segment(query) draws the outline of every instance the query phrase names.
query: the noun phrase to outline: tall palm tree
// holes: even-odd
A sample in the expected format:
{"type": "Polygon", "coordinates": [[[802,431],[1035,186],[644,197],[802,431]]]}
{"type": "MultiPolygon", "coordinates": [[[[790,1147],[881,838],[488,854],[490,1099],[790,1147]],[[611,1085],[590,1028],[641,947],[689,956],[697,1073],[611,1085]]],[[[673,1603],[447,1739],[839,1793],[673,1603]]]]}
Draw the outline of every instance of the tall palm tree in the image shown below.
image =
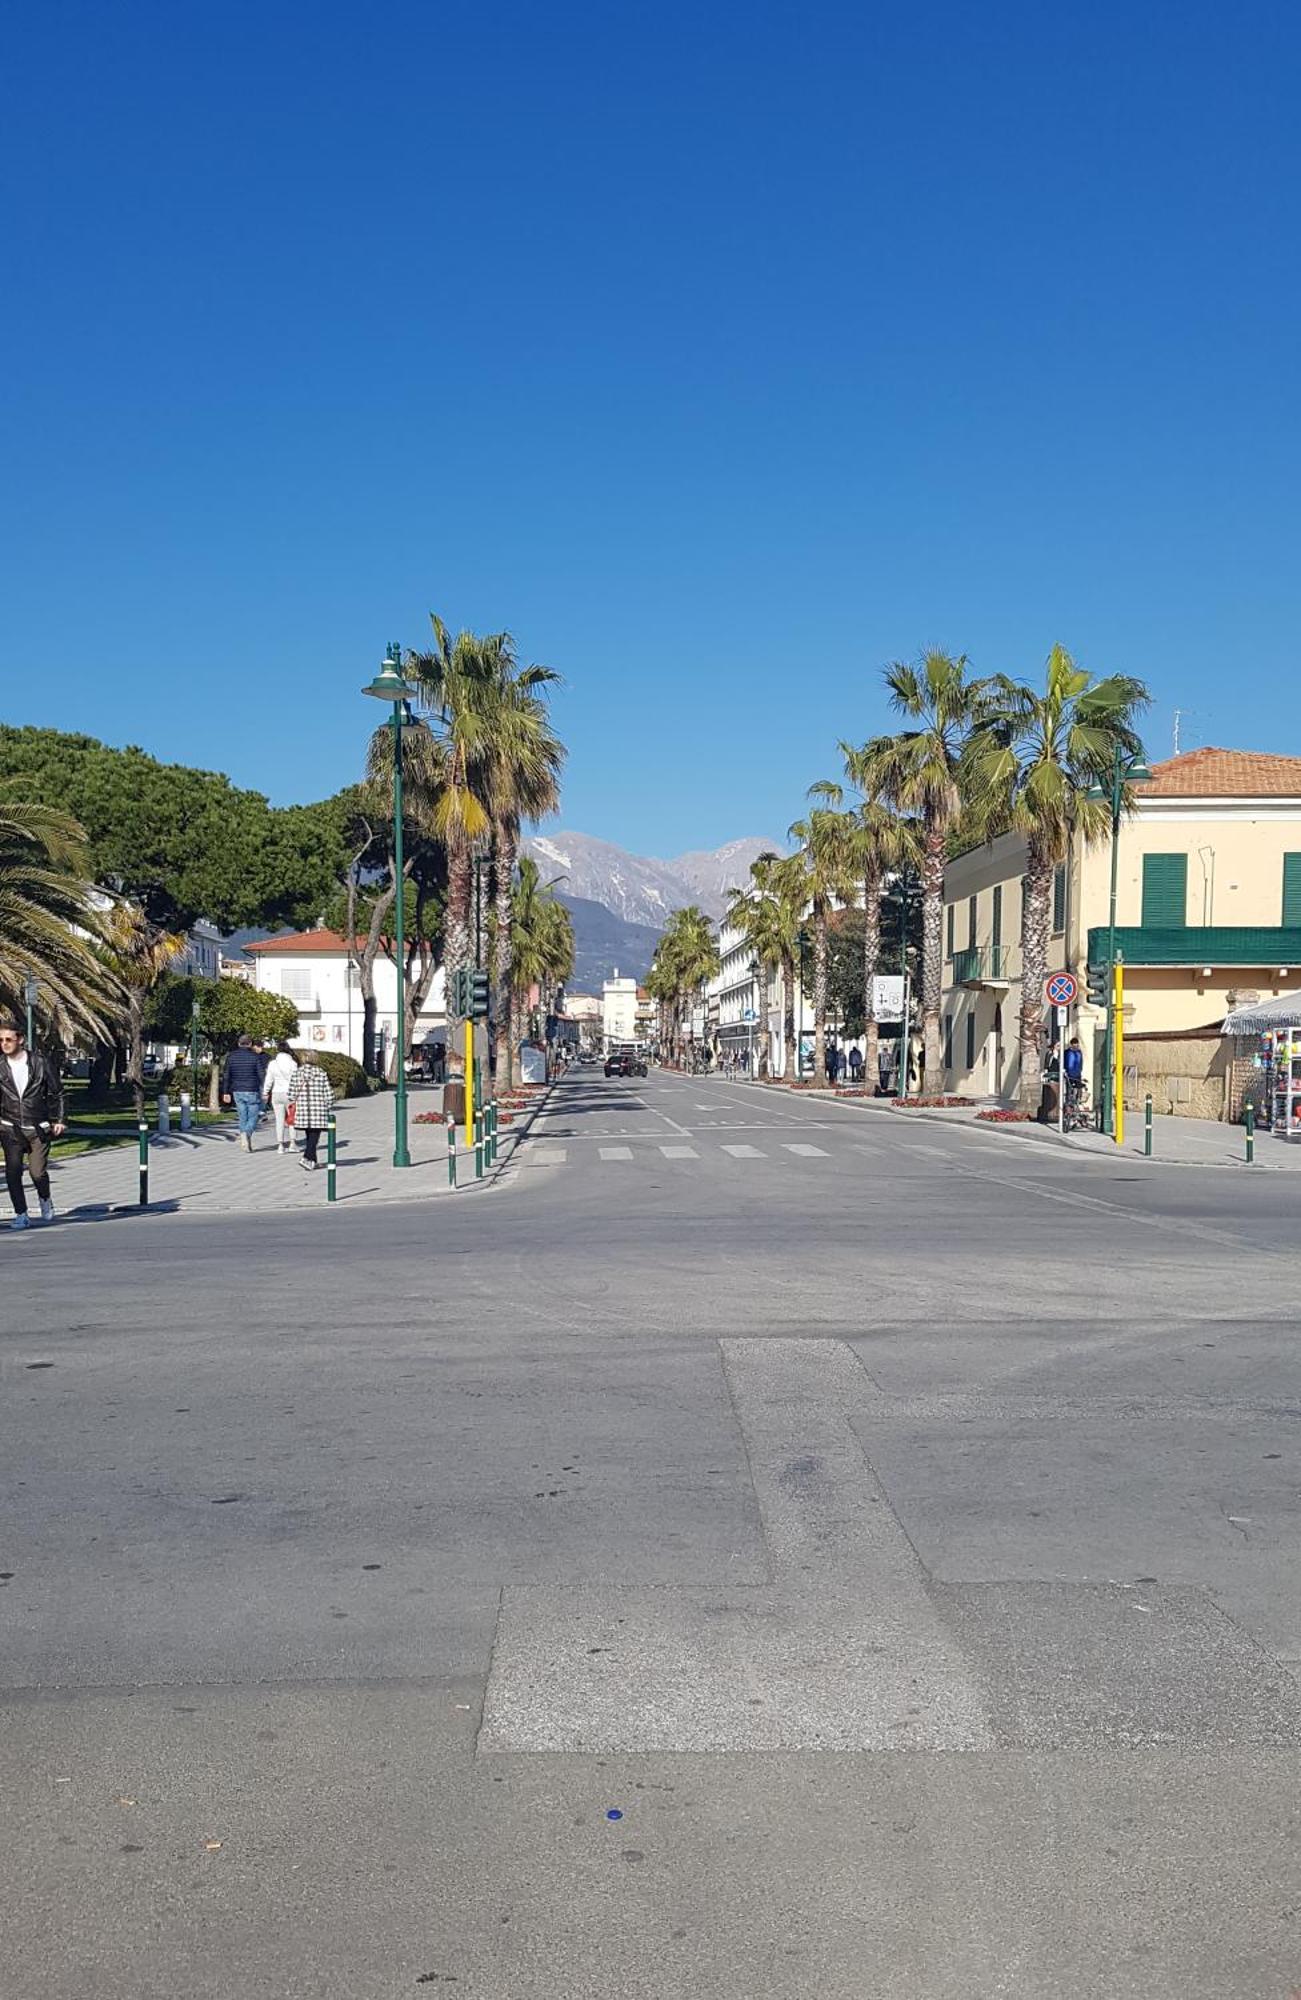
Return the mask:
{"type": "Polygon", "coordinates": [[[794,970],[802,908],[802,894],[782,895],[781,857],[766,851],[751,864],[749,885],[730,890],[726,921],[744,937],[760,968],[760,1005],[759,1076],[764,1079],[771,1074],[771,1038],[769,1024],[771,974],[781,973],[785,989],[785,1007],[788,1029],[785,1039],[788,1075],[793,1077],[795,1060],[794,1004],[794,970]]]}
{"type": "Polygon", "coordinates": [[[124,990],[128,1040],[127,1075],[133,1090],[137,1123],[144,1120],[143,1046],[144,1040],[143,1022],[147,999],[186,944],[184,934],[164,932],[150,922],[138,904],[123,900],[114,905],[103,920],[105,947],[110,966],[124,990]]]}
{"type": "Polygon", "coordinates": [[[1087,795],[1099,780],[1109,785],[1117,745],[1127,760],[1142,756],[1142,745],[1134,723],[1151,698],[1143,681],[1119,674],[1096,682],[1058,645],[1047,656],[1043,692],[999,674],[986,684],[982,725],[969,741],[963,772],[972,803],[973,823],[1020,832],[1027,845],[1021,909],[1022,998],[1019,1025],[1021,1106],[1037,1111],[1041,1093],[1043,986],[1047,976],[1053,872],[1068,856],[1073,831],[1088,845],[1105,837],[1110,827],[1110,803],[1087,795]]]}
{"type": "Polygon", "coordinates": [[[672,1018],[671,1038],[676,1059],[681,1059],[683,1015],[691,999],[705,982],[717,973],[719,962],[717,941],[711,921],[698,906],[693,905],[673,911],[656,951],[656,964],[662,969],[656,983],[663,982],[671,994],[672,1018]]]}
{"type": "Polygon", "coordinates": [[[923,947],[921,1009],[926,1088],[934,1091],[942,1069],[940,1023],[943,977],[943,881],[949,841],[961,814],[960,763],[968,738],[979,718],[985,683],[969,677],[967,658],[930,650],[916,665],[895,662],[884,674],[893,707],[914,725],[892,736],[878,737],[862,748],[859,779],[870,796],[881,799],[901,814],[920,822],[923,947]]]}
{"type": "Polygon", "coordinates": [[[81,827],[70,816],[42,805],[20,800],[6,787],[0,789],[0,1007],[20,1018],[26,981],[34,977],[39,984],[42,1008],[72,1034],[103,1042],[123,997],[120,983],[94,948],[93,940],[101,935],[101,920],[92,898],[87,844],[81,827]]]}
{"type": "Polygon", "coordinates": [[[841,741],[840,748],[849,782],[865,794],[859,806],[853,840],[855,866],[862,886],[864,906],[863,975],[865,1035],[864,1072],[870,1090],[874,1088],[879,1068],[879,1029],[875,1011],[875,982],[880,968],[882,899],[889,881],[899,870],[918,867],[921,851],[917,825],[872,794],[872,777],[866,750],[841,741]]]}
{"type": "Polygon", "coordinates": [[[801,855],[780,856],[768,850],[758,858],[751,870],[763,894],[772,902],[774,927],[780,939],[783,1006],[784,1079],[789,1085],[798,1079],[799,1057],[795,999],[804,915],[807,903],[803,860],[801,855]]]}
{"type": "Polygon", "coordinates": [[[798,843],[806,898],[810,906],[813,928],[814,964],[814,1081],[819,1084],[826,1084],[826,1028],[827,1024],[829,916],[836,904],[850,901],[856,892],[852,816],[838,809],[843,792],[834,782],[822,781],[810,788],[808,796],[828,802],[814,807],[788,829],[789,837],[798,843]]]}
{"type": "Polygon", "coordinates": [[[514,986],[510,1001],[512,1029],[521,1021],[530,990],[538,988],[544,1012],[549,1010],[552,993],[572,972],[575,950],[572,921],[567,909],[542,882],[536,863],[528,855],[520,859],[512,888],[510,918],[512,933],[511,974],[514,986]]]}

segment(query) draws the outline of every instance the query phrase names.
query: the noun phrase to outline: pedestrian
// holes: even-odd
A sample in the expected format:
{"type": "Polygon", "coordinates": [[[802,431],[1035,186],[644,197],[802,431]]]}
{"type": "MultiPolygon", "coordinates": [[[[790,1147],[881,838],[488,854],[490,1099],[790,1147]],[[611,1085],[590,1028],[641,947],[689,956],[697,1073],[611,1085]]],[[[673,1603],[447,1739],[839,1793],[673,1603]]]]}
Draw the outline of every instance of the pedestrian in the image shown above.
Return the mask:
{"type": "Polygon", "coordinates": [[[239,1121],[239,1146],[246,1152],[252,1152],[252,1136],[257,1128],[261,1109],[263,1066],[248,1033],[239,1036],[236,1048],[228,1054],[221,1078],[221,1097],[225,1103],[234,1105],[239,1121]]]}
{"type": "Polygon", "coordinates": [[[848,1061],[851,1080],[854,1087],[858,1087],[861,1081],[863,1062],[862,1052],[855,1046],[850,1051],[848,1061]]]}
{"type": "Polygon", "coordinates": [[[828,1080],[833,1087],[836,1085],[840,1060],[838,1048],[833,1044],[827,1048],[825,1055],[826,1072],[828,1080]]]}
{"type": "Polygon", "coordinates": [[[55,1219],[48,1170],[49,1141],[65,1131],[62,1085],[57,1068],[41,1051],[27,1049],[23,1032],[11,1019],[0,1020],[0,1145],[3,1149],[6,1184],[14,1213],[10,1228],[19,1231],[29,1226],[23,1169],[30,1174],[39,1202],[42,1223],[55,1219]]]}
{"type": "Polygon", "coordinates": [[[293,1128],[287,1119],[291,1088],[298,1071],[298,1064],[288,1044],[282,1044],[270,1058],[267,1065],[263,1083],[263,1101],[271,1106],[275,1124],[275,1142],[278,1153],[293,1152],[293,1128]]]}
{"type": "Polygon", "coordinates": [[[318,1168],[317,1152],[320,1136],[333,1105],[333,1093],[326,1073],[307,1051],[302,1063],[298,1066],[290,1088],[289,1102],[294,1108],[294,1125],[303,1132],[303,1168],[310,1172],[318,1168]]]}

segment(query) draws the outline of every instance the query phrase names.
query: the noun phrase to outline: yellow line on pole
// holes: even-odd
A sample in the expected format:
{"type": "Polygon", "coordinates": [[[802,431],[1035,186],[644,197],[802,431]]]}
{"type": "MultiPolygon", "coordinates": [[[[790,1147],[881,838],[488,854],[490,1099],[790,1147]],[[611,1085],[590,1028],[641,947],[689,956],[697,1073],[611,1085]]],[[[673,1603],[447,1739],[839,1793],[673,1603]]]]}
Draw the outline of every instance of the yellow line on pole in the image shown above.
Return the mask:
{"type": "Polygon", "coordinates": [[[1114,1105],[1114,1136],[1117,1147],[1123,1145],[1124,1133],[1123,1079],[1124,1073],[1124,1025],[1123,1021],[1124,977],[1124,964],[1118,962],[1114,968],[1113,1011],[1114,1029],[1113,1035],[1114,1057],[1113,1099],[1114,1105]]]}
{"type": "Polygon", "coordinates": [[[474,1025],[472,1019],[467,1018],[464,1024],[465,1038],[465,1140],[467,1147],[473,1146],[474,1102],[474,1025]]]}

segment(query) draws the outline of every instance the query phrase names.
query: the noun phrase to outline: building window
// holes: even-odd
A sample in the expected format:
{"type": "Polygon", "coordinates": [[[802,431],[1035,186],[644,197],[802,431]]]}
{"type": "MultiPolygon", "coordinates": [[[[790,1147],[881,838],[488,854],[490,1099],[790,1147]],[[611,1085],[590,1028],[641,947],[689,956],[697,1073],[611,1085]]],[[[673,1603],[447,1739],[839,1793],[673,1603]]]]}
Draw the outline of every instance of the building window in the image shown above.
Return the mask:
{"type": "MultiPolygon", "coordinates": [[[[992,896],[991,941],[996,960],[1002,944],[1002,884],[993,887],[992,896]]],[[[996,962],[995,973],[999,969],[996,962]]]]}
{"type": "Polygon", "coordinates": [[[966,1019],[966,1068],[969,1072],[974,1068],[975,1060],[975,1048],[976,1026],[975,1012],[973,1008],[968,1011],[966,1019]]]}
{"type": "Polygon", "coordinates": [[[1066,918],[1066,869],[1064,864],[1060,864],[1054,869],[1052,896],[1052,931],[1055,936],[1064,933],[1066,918]]]}
{"type": "Polygon", "coordinates": [[[286,967],[281,969],[280,980],[282,996],[299,1008],[310,1008],[313,1004],[312,972],[310,968],[286,967]]]}
{"type": "Polygon", "coordinates": [[[946,915],[946,956],[950,959],[954,957],[955,941],[955,905],[951,903],[947,906],[946,915]]]}
{"type": "Polygon", "coordinates": [[[952,1032],[953,1024],[951,1016],[944,1016],[944,1040],[943,1047],[945,1068],[951,1070],[953,1061],[952,1048],[952,1032]]]}
{"type": "Polygon", "coordinates": [[[1141,924],[1146,928],[1171,929],[1185,927],[1187,919],[1187,853],[1150,853],[1143,856],[1141,924]]]}
{"type": "Polygon", "coordinates": [[[974,950],[976,943],[977,917],[977,896],[971,896],[968,900],[968,931],[967,946],[968,950],[974,950]]]}
{"type": "Polygon", "coordinates": [[[1290,852],[1283,855],[1282,922],[1284,926],[1301,927],[1301,853],[1290,852]]]}

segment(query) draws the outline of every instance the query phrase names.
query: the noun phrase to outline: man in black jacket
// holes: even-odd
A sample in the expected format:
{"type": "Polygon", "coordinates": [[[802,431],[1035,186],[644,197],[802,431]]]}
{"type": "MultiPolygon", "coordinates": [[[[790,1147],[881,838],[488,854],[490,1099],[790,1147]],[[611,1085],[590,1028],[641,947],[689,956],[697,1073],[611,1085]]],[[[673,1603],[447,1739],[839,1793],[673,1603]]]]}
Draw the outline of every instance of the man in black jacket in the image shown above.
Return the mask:
{"type": "Polygon", "coordinates": [[[57,1067],[39,1051],[26,1049],[23,1031],[11,1020],[0,1020],[0,1137],[7,1188],[14,1211],[11,1229],[27,1229],[29,1222],[24,1185],[24,1167],[30,1174],[39,1200],[41,1221],[52,1222],[54,1214],[48,1170],[49,1141],[65,1131],[63,1093],[57,1067]]]}
{"type": "Polygon", "coordinates": [[[221,1081],[221,1095],[224,1102],[234,1104],[239,1120],[239,1144],[244,1151],[252,1151],[252,1136],[256,1131],[260,1117],[264,1062],[254,1049],[251,1037],[245,1033],[239,1037],[237,1046],[227,1057],[221,1081]]]}

